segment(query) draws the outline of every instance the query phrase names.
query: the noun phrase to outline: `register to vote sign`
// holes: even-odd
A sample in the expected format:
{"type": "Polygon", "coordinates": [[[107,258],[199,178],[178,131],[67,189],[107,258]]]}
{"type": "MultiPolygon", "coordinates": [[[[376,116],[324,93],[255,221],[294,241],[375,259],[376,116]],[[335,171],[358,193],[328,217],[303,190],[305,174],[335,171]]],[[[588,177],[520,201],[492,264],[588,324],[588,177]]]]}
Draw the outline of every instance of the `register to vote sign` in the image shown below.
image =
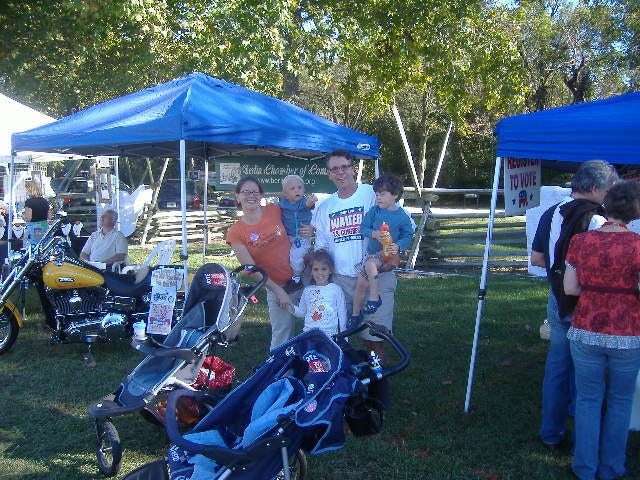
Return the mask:
{"type": "Polygon", "coordinates": [[[504,184],[505,216],[510,216],[523,215],[528,208],[537,207],[540,203],[541,171],[541,164],[540,160],[507,158],[504,164],[504,184]]]}

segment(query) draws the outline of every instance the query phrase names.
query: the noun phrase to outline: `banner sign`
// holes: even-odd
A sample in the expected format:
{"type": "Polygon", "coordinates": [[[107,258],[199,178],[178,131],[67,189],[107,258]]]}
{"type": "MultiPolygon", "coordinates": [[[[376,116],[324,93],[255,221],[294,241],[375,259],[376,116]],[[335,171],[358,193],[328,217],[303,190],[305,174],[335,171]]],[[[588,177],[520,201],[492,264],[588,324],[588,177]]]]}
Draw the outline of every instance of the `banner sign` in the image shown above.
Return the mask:
{"type": "Polygon", "coordinates": [[[506,158],[504,164],[504,188],[505,216],[510,216],[523,215],[528,208],[537,207],[540,203],[541,171],[541,161],[537,160],[510,158],[506,158]]]}
{"type": "Polygon", "coordinates": [[[259,179],[266,192],[282,192],[281,182],[284,177],[291,174],[298,175],[304,179],[306,193],[331,193],[335,191],[335,186],[327,176],[326,163],[324,157],[317,159],[300,159],[281,156],[281,157],[230,157],[217,157],[215,161],[216,166],[215,185],[217,190],[233,191],[240,178],[246,175],[250,175],[259,179]]]}

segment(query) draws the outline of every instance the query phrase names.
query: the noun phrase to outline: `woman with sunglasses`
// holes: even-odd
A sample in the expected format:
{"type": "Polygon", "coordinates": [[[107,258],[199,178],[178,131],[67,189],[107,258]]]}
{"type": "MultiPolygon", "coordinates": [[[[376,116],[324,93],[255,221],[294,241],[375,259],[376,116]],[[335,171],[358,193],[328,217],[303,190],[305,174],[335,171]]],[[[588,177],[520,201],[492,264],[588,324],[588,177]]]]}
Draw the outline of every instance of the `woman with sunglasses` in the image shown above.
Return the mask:
{"type": "MultiPolygon", "coordinates": [[[[274,203],[270,203],[263,207],[261,203],[264,190],[259,180],[252,176],[244,176],[236,185],[235,196],[238,207],[242,210],[242,217],[228,229],[226,239],[241,264],[254,264],[264,269],[269,277],[266,285],[269,314],[272,330],[271,349],[293,337],[295,333],[295,319],[287,308],[292,304],[292,300],[283,287],[291,278],[292,274],[289,259],[290,242],[281,219],[280,207],[274,203]]],[[[299,297],[301,290],[291,293],[295,300],[299,297]]]]}

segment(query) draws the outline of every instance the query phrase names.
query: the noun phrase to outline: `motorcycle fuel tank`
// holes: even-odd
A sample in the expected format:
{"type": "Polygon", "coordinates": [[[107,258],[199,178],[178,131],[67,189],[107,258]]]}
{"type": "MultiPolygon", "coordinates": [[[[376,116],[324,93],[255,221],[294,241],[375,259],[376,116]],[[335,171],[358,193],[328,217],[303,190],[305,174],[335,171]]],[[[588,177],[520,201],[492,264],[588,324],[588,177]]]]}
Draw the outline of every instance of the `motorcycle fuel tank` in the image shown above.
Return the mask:
{"type": "Polygon", "coordinates": [[[62,265],[57,265],[53,262],[49,262],[43,268],[43,280],[45,285],[50,288],[58,290],[63,289],[73,289],[100,286],[104,283],[104,278],[101,274],[89,269],[66,262],[63,262],[62,265]]]}

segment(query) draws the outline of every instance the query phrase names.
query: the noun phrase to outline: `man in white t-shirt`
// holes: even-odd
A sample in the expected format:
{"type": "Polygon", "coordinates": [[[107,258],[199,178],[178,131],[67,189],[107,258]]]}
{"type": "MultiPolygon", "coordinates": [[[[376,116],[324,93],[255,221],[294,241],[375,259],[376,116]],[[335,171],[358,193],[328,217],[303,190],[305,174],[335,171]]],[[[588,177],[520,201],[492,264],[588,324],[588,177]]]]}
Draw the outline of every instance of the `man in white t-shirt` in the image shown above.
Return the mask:
{"type": "Polygon", "coordinates": [[[91,234],[81,251],[80,258],[85,261],[97,262],[101,262],[109,265],[125,261],[128,253],[128,243],[126,237],[119,231],[115,229],[117,218],[117,214],[114,210],[108,209],[102,213],[100,220],[100,229],[91,234]]]}
{"type": "MultiPolygon", "coordinates": [[[[352,157],[348,151],[336,150],[328,155],[326,164],[328,176],[337,187],[337,191],[317,205],[311,222],[315,230],[315,250],[324,249],[332,255],[335,267],[332,281],[342,287],[347,305],[347,313],[357,315],[361,306],[353,306],[353,297],[359,273],[355,266],[362,261],[366,253],[367,239],[360,231],[360,226],[366,212],[375,204],[376,198],[372,186],[368,184],[357,184],[352,157]]],[[[394,304],[394,296],[397,284],[396,275],[392,272],[379,273],[378,280],[381,305],[375,313],[366,316],[366,320],[383,325],[392,331],[394,304]]],[[[382,359],[383,353],[383,342],[364,331],[362,335],[368,351],[375,351],[382,359]]]]}

